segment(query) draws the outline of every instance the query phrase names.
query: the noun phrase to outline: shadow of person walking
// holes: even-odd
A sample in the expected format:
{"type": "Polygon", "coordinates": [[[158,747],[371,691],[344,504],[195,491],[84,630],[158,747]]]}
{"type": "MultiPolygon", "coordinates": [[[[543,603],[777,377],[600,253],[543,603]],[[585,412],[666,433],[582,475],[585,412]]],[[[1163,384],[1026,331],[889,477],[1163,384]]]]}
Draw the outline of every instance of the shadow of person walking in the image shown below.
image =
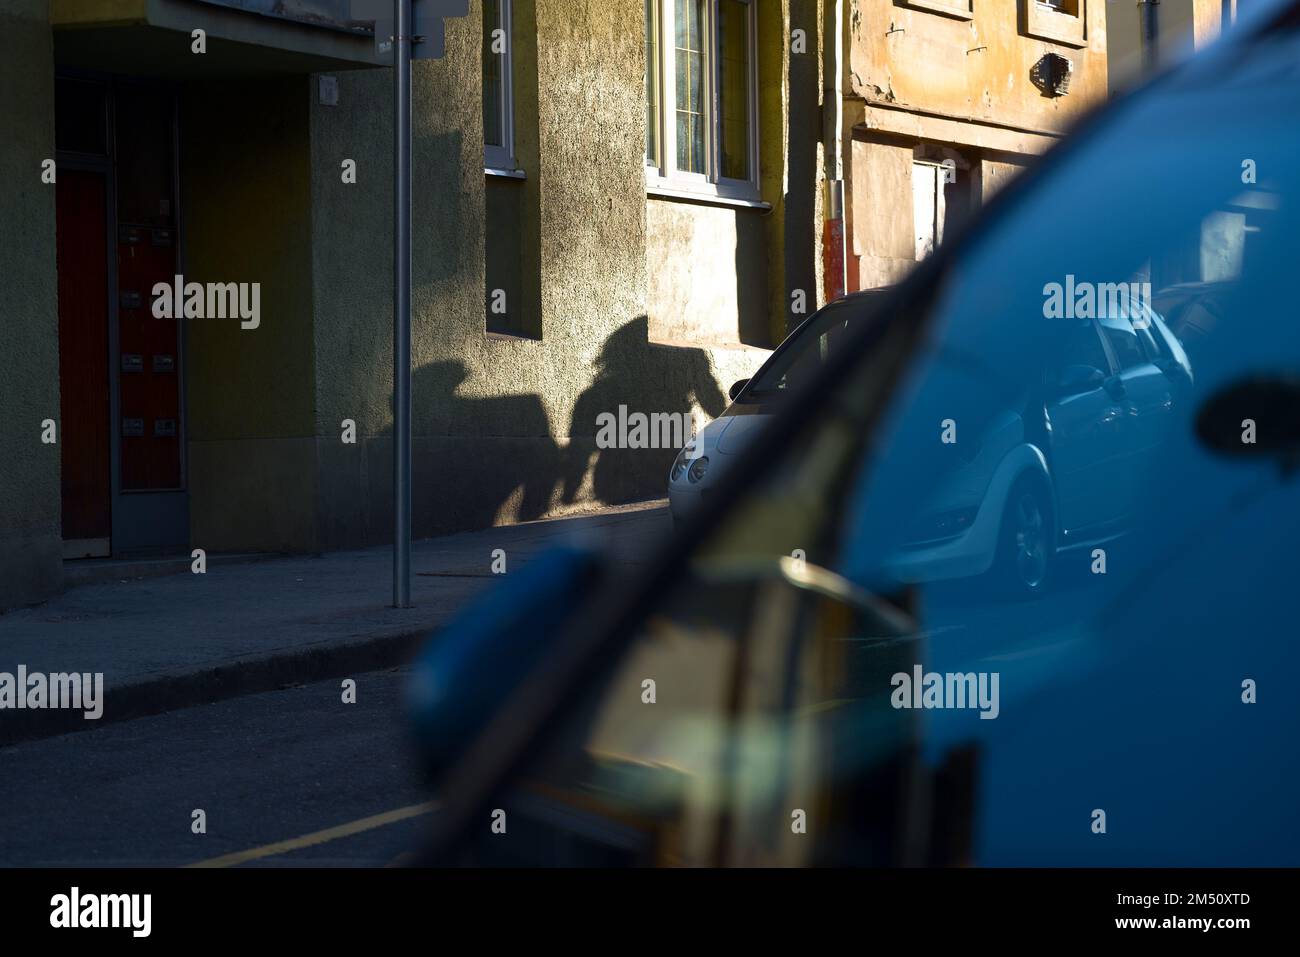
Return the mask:
{"type": "Polygon", "coordinates": [[[676,448],[625,449],[597,447],[598,417],[605,412],[618,417],[620,405],[629,412],[689,414],[695,401],[710,418],[718,416],[728,404],[717,384],[708,354],[701,349],[649,342],[647,316],[639,316],[622,326],[606,340],[597,358],[595,378],[575,403],[569,429],[569,443],[564,453],[562,502],[572,503],[580,497],[586,475],[591,474],[591,497],[609,505],[664,494],[667,470],[676,454],[676,448]]]}
{"type": "Polygon", "coordinates": [[[426,364],[413,372],[412,400],[415,411],[416,485],[413,500],[417,528],[423,528],[425,519],[435,531],[489,527],[501,517],[512,522],[539,519],[549,511],[561,473],[561,454],[542,398],[528,393],[467,397],[457,391],[469,376],[465,364],[455,359],[426,364]]]}

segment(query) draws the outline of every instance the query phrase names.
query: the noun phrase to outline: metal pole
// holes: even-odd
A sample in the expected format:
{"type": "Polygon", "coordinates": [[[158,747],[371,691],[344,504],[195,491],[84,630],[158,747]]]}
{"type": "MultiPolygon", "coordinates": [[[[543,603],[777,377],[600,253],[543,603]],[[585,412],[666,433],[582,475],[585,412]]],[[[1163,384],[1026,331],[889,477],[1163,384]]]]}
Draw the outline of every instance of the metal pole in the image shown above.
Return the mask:
{"type": "Polygon", "coordinates": [[[411,168],[411,0],[394,0],[394,91],[395,113],[394,142],[395,205],[394,216],[394,325],[393,342],[394,364],[394,547],[393,604],[399,608],[410,607],[411,471],[411,358],[410,354],[411,168]]]}
{"type": "Polygon", "coordinates": [[[1158,5],[1161,0],[1137,0],[1143,74],[1149,74],[1155,70],[1158,60],[1158,5]]]}
{"type": "Polygon", "coordinates": [[[823,9],[824,22],[823,85],[823,147],[824,173],[827,186],[825,219],[829,220],[830,227],[826,232],[828,242],[832,244],[831,266],[835,269],[835,274],[827,277],[827,300],[843,295],[848,291],[847,278],[848,253],[844,205],[845,193],[843,151],[843,0],[827,0],[823,9]]]}

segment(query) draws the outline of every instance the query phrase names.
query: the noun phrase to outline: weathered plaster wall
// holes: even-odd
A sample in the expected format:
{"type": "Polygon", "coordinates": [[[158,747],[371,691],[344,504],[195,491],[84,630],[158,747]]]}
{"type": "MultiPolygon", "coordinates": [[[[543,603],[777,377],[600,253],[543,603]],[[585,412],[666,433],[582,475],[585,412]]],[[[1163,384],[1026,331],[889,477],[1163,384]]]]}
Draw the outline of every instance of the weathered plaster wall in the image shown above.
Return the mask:
{"type": "Polygon", "coordinates": [[[1026,0],[845,0],[847,42],[845,132],[849,155],[850,282],[858,288],[873,288],[900,280],[914,265],[917,253],[913,176],[913,160],[955,160],[957,178],[947,199],[949,232],[1036,156],[1051,146],[1081,114],[1100,104],[1107,94],[1107,5],[1100,0],[1079,0],[1077,18],[1053,12],[1026,0]],[[1045,96],[1030,79],[1034,64],[1050,52],[1065,57],[1074,65],[1067,95],[1045,96]]]}
{"type": "Polygon", "coordinates": [[[852,141],[850,169],[852,210],[849,254],[858,257],[859,288],[869,289],[898,282],[915,263],[915,238],[913,229],[912,180],[913,153],[911,148],[888,143],[859,140],[852,141]]]}
{"type": "Polygon", "coordinates": [[[58,589],[62,581],[60,445],[41,443],[41,420],[60,418],[56,256],[55,251],[55,185],[41,183],[41,160],[54,157],[54,73],[51,31],[46,0],[8,0],[0,10],[0,87],[6,92],[0,102],[0,231],[0,288],[5,289],[8,305],[4,322],[4,360],[0,365],[0,546],[0,610],[41,600],[58,589]]]}
{"type": "Polygon", "coordinates": [[[973,3],[971,18],[965,19],[889,0],[847,0],[850,50],[846,93],[899,108],[982,121],[1021,129],[1063,132],[1078,115],[1106,97],[1107,4],[1100,0],[1080,0],[1085,12],[1083,47],[1027,35],[1024,23],[1027,0],[1001,0],[973,3]],[[1032,65],[1047,52],[1055,52],[1075,63],[1069,96],[1045,98],[1029,80],[1032,65]]]}
{"type": "Polygon", "coordinates": [[[987,203],[1000,190],[1025,168],[1026,158],[1009,155],[990,154],[981,158],[981,202],[987,203]]]}

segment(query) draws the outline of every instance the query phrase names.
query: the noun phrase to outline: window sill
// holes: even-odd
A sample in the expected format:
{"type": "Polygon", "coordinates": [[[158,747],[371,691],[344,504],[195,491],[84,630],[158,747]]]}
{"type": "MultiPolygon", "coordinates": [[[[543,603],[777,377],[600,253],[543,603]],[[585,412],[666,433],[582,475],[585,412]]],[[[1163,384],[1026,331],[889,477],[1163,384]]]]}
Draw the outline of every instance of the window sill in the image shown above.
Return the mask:
{"type": "Polygon", "coordinates": [[[542,341],[540,336],[528,335],[528,334],[488,329],[486,335],[488,341],[505,342],[539,343],[542,341]]]}
{"type": "Polygon", "coordinates": [[[485,167],[484,172],[485,176],[506,178],[518,180],[526,180],[526,175],[525,171],[521,170],[504,169],[495,167],[485,167]]]}
{"type": "Polygon", "coordinates": [[[971,0],[901,0],[904,6],[920,9],[964,20],[970,20],[974,18],[971,0]]]}
{"type": "Polygon", "coordinates": [[[647,196],[652,198],[691,202],[699,204],[770,211],[772,208],[771,204],[757,199],[751,199],[721,195],[717,193],[657,185],[647,185],[647,196]]]}
{"type": "Polygon", "coordinates": [[[1022,0],[1024,8],[1024,35],[1075,48],[1082,48],[1087,45],[1086,32],[1086,0],[1080,0],[1079,15],[1074,15],[1056,10],[1035,0],[1022,0]]]}

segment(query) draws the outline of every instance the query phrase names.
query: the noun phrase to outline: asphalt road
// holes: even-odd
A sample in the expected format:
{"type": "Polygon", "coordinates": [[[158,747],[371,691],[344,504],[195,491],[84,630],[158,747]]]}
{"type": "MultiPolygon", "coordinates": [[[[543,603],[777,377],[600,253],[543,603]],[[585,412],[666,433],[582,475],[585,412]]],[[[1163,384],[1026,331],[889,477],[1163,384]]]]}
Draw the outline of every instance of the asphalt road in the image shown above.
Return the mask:
{"type": "MultiPolygon", "coordinates": [[[[339,679],[204,705],[0,748],[0,866],[177,866],[203,863],[220,866],[383,866],[399,864],[418,847],[431,818],[430,789],[421,782],[402,711],[405,670],[356,674],[356,703],[345,705],[339,679]],[[194,810],[206,812],[206,833],[192,833],[194,810]]],[[[1016,637],[1033,639],[1085,616],[1116,589],[1075,564],[1047,602],[1003,603],[980,600],[978,591],[931,605],[924,620],[950,647],[969,653],[992,652],[1016,637]]]]}
{"type": "Polygon", "coordinates": [[[429,789],[421,786],[400,713],[404,673],[396,670],[357,675],[356,704],[343,704],[340,680],[240,698],[9,747],[0,751],[0,806],[5,827],[0,830],[0,866],[179,866],[208,861],[224,866],[382,866],[396,863],[416,846],[429,818],[429,789]],[[191,833],[193,810],[206,811],[206,834],[191,833]]]}

